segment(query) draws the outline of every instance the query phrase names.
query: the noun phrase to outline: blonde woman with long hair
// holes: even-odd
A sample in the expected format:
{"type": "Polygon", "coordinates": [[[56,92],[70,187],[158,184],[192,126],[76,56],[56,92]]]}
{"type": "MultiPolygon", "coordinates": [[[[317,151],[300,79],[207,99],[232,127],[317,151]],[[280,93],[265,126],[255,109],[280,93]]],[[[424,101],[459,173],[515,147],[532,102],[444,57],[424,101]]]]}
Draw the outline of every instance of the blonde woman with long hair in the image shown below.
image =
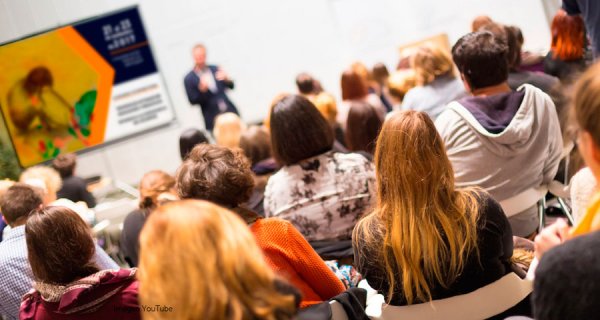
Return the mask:
{"type": "Polygon", "coordinates": [[[471,292],[496,280],[511,272],[510,259],[513,249],[512,235],[510,225],[499,204],[479,189],[455,189],[453,171],[442,141],[431,119],[423,112],[403,111],[394,114],[385,122],[378,138],[375,153],[377,202],[372,212],[361,219],[353,231],[353,244],[355,255],[355,265],[370,285],[386,297],[386,302],[392,305],[406,305],[425,302],[471,292]]]}
{"type": "Polygon", "coordinates": [[[416,110],[425,112],[434,120],[445,108],[448,103],[463,97],[467,95],[463,83],[455,74],[452,59],[448,50],[432,44],[427,44],[415,50],[410,59],[410,64],[411,68],[415,73],[415,77],[417,86],[409,90],[404,97],[402,104],[402,109],[416,110]]]}
{"type": "Polygon", "coordinates": [[[139,308],[144,319],[232,319],[272,320],[292,319],[296,313],[299,298],[294,288],[279,280],[266,264],[252,234],[246,224],[235,214],[226,209],[205,201],[195,200],[185,200],[169,203],[157,208],[149,218],[141,234],[140,241],[141,252],[139,271],[140,288],[139,292],[142,305],[153,309],[139,308]]]}

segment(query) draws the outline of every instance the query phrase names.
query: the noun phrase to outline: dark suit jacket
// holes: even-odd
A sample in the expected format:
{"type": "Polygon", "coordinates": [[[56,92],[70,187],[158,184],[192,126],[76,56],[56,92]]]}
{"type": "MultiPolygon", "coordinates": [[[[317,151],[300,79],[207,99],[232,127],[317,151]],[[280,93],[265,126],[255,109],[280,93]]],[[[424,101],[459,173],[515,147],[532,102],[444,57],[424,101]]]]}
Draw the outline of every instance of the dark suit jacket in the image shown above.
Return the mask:
{"type": "MultiPolygon", "coordinates": [[[[236,108],[226,95],[226,88],[233,89],[234,85],[233,81],[219,81],[215,80],[218,92],[214,93],[209,90],[202,92],[198,88],[200,79],[193,69],[185,77],[184,84],[189,102],[193,105],[200,105],[205,122],[206,129],[212,132],[214,125],[214,121],[216,116],[221,113],[228,112],[239,114],[236,108]],[[221,101],[226,105],[226,110],[222,111],[219,108],[219,102],[221,101]]],[[[214,77],[217,70],[217,66],[210,65],[209,68],[214,77]]]]}

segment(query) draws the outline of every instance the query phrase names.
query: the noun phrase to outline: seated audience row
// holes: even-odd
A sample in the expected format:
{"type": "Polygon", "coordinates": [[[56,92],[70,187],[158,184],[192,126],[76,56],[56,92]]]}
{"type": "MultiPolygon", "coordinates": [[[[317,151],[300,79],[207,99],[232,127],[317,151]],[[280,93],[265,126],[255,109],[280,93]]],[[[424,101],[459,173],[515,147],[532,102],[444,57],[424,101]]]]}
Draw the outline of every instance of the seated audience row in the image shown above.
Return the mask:
{"type": "MultiPolygon", "coordinates": [[[[484,16],[472,25],[477,31],[461,37],[452,49],[452,58],[437,47],[425,46],[416,50],[407,61],[410,70],[391,74],[380,64],[371,72],[359,62],[344,72],[341,80],[343,101],[339,106],[308,73],[296,78],[300,95],[281,94],[273,102],[265,127],[247,127],[236,114],[223,114],[215,119],[214,146],[197,130],[187,131],[180,141],[182,163],[174,177],[159,170],[149,172],[140,180],[140,208],[126,216],[120,245],[128,263],[140,269],[121,269],[95,244],[90,227],[94,219],[62,196],[95,205],[82,180],[73,178],[74,156],[60,156],[53,165],[59,173],[48,167],[32,167],[0,197],[0,209],[8,227],[0,246],[0,315],[13,319],[127,318],[293,319],[301,308],[327,301],[347,289],[312,247],[318,243],[352,243],[355,265],[369,285],[381,293],[389,305],[406,306],[473,292],[515,272],[513,236],[533,237],[539,224],[535,195],[555,178],[564,148],[555,104],[548,94],[559,80],[521,68],[523,37],[518,28],[499,24],[484,16]],[[408,110],[389,112],[394,94],[408,110]],[[525,204],[520,210],[508,211],[509,203],[525,204]],[[462,83],[454,72],[455,63],[462,83]]],[[[513,315],[533,315],[538,319],[593,319],[597,308],[590,298],[600,291],[592,276],[599,231],[600,196],[595,193],[583,217],[572,229],[562,220],[543,230],[536,238],[537,268],[533,295],[494,316],[494,320],[513,315]]],[[[573,100],[575,118],[580,129],[577,144],[593,176],[600,179],[600,62],[580,77],[573,100]]],[[[581,28],[581,21],[558,13],[554,24],[562,22],[581,28]]],[[[556,44],[554,59],[566,57],[556,44]]],[[[577,28],[570,37],[581,36],[577,28]]]]}
{"type": "MultiPolygon", "coordinates": [[[[26,224],[30,216],[30,213],[43,207],[44,203],[42,198],[43,190],[21,183],[17,183],[6,191],[0,200],[4,220],[5,220],[11,228],[0,244],[0,292],[0,314],[16,320],[19,316],[19,307],[21,299],[30,289],[34,280],[44,280],[35,278],[40,274],[32,273],[32,268],[28,260],[28,249],[29,245],[26,241],[26,224]]],[[[95,249],[90,256],[99,270],[114,269],[119,267],[99,246],[94,245],[95,249]]],[[[71,229],[63,232],[45,231],[46,243],[52,247],[56,247],[62,244],[48,237],[55,236],[60,236],[58,232],[69,239],[63,241],[79,247],[80,242],[74,242],[68,237],[75,232],[71,229]]],[[[54,257],[56,260],[45,262],[59,264],[63,261],[67,261],[63,255],[69,252],[78,256],[82,254],[81,248],[64,249],[54,257]]],[[[59,292],[53,292],[52,298],[59,297],[59,292]]],[[[69,268],[80,265],[74,263],[69,268]]],[[[74,225],[69,228],[78,228],[74,225]]]]}

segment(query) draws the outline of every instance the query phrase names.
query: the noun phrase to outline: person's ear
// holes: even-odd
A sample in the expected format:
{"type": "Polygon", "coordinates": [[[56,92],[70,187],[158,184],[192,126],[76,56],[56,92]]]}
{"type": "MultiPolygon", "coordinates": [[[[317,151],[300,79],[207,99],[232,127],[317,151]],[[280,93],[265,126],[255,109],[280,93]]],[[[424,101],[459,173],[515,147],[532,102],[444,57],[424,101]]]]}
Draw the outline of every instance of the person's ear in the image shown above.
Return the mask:
{"type": "Polygon", "coordinates": [[[8,221],[6,219],[3,215],[1,215],[2,219],[6,225],[9,225],[8,221]]]}

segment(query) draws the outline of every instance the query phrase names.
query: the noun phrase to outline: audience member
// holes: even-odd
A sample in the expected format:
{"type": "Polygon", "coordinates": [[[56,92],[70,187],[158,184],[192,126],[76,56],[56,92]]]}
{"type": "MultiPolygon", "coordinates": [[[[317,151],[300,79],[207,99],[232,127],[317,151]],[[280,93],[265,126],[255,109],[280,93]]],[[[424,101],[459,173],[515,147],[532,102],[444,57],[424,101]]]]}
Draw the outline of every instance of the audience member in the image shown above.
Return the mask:
{"type": "Polygon", "coordinates": [[[369,92],[369,88],[365,78],[355,71],[351,69],[342,72],[341,83],[342,102],[338,106],[337,122],[345,129],[350,103],[354,101],[362,101],[368,103],[378,111],[383,118],[386,113],[386,111],[378,96],[369,92]]]}
{"type": "MultiPolygon", "coordinates": [[[[596,181],[600,181],[600,161],[598,155],[600,152],[600,128],[597,122],[600,118],[600,63],[596,63],[583,74],[576,85],[573,95],[574,114],[579,130],[578,141],[577,146],[586,164],[593,175],[596,181]]],[[[571,232],[574,235],[581,235],[593,231],[600,230],[600,194],[596,191],[590,201],[585,214],[571,232]]]]}
{"type": "Polygon", "coordinates": [[[385,64],[381,63],[377,63],[373,66],[371,74],[372,75],[375,93],[379,96],[386,109],[387,113],[388,112],[392,111],[392,105],[387,95],[387,80],[390,74],[385,64]]]}
{"type": "Polygon", "coordinates": [[[346,128],[347,128],[345,138],[347,145],[349,151],[359,153],[361,154],[371,161],[372,159],[375,147],[375,143],[383,122],[383,120],[377,112],[367,102],[353,102],[350,106],[346,128]]]}
{"type": "Polygon", "coordinates": [[[379,109],[383,110],[384,114],[388,111],[387,107],[385,103],[379,95],[379,90],[377,82],[375,80],[373,75],[363,62],[357,61],[351,64],[350,69],[357,73],[363,80],[367,86],[368,90],[368,95],[366,98],[371,105],[379,109]]]}
{"type": "Polygon", "coordinates": [[[62,185],[62,181],[58,172],[50,167],[42,166],[33,166],[22,172],[19,178],[19,182],[25,183],[32,186],[39,188],[44,191],[43,196],[44,205],[48,205],[57,199],[57,193],[60,189],[62,185]]]}
{"type": "MultiPolygon", "coordinates": [[[[578,141],[577,146],[586,164],[593,175],[596,181],[600,181],[600,157],[600,128],[598,124],[600,120],[600,61],[587,70],[577,81],[572,97],[574,118],[579,128],[578,141]]],[[[539,259],[550,249],[573,237],[600,230],[600,193],[595,192],[589,202],[586,212],[571,230],[564,220],[560,220],[543,230],[535,239],[536,255],[539,259]]]]}
{"type": "Polygon", "coordinates": [[[96,207],[96,201],[93,195],[88,190],[85,180],[75,175],[75,170],[77,162],[77,156],[73,153],[69,154],[61,154],[52,161],[52,167],[59,173],[62,180],[62,184],[60,188],[57,192],[57,198],[65,198],[75,202],[84,201],[89,208],[96,207]]]}
{"type": "Polygon", "coordinates": [[[315,80],[310,74],[306,73],[301,73],[297,75],[296,80],[296,84],[299,94],[309,97],[315,94],[316,94],[315,89],[315,80]]]}
{"type": "Polygon", "coordinates": [[[194,128],[189,128],[184,131],[180,136],[179,140],[179,144],[181,160],[184,160],[187,155],[197,144],[204,143],[210,143],[210,142],[206,134],[201,130],[194,128]]]}
{"type": "Polygon", "coordinates": [[[300,96],[290,95],[278,103],[271,114],[271,142],[274,157],[283,167],[269,179],[265,192],[265,215],[279,217],[289,221],[310,241],[319,240],[339,240],[350,239],[352,229],[358,219],[372,203],[374,192],[374,174],[372,164],[363,156],[356,154],[343,154],[332,151],[333,133],[327,122],[310,101],[300,96]]]}
{"type": "MultiPolygon", "coordinates": [[[[592,298],[600,292],[600,286],[595,279],[596,269],[599,264],[597,248],[600,237],[599,231],[600,194],[595,190],[585,215],[579,219],[575,227],[571,229],[564,220],[560,220],[542,231],[535,239],[536,255],[540,260],[535,276],[533,301],[535,318],[543,320],[552,319],[586,319],[595,318],[600,309],[592,298]]],[[[596,182],[600,176],[600,161],[597,156],[600,152],[600,134],[598,123],[600,116],[600,63],[596,63],[579,78],[573,94],[574,117],[579,127],[578,147],[596,182]]]]}
{"type": "Polygon", "coordinates": [[[271,102],[271,103],[268,110],[267,115],[263,121],[263,125],[269,132],[270,130],[270,119],[273,108],[278,104],[281,100],[289,95],[289,93],[285,93],[283,92],[276,95],[271,102]]]}
{"type": "Polygon", "coordinates": [[[215,139],[216,144],[230,148],[239,147],[239,143],[241,135],[246,128],[246,126],[238,115],[234,113],[224,113],[219,115],[215,119],[215,123],[213,131],[213,135],[215,139]]]}
{"type": "Polygon", "coordinates": [[[250,126],[250,128],[244,132],[240,140],[240,147],[244,152],[244,153],[251,163],[252,170],[256,175],[261,176],[273,173],[280,168],[272,156],[271,145],[271,140],[269,131],[264,126],[250,126]]]}
{"type": "MultiPolygon", "coordinates": [[[[0,200],[4,194],[14,183],[14,181],[8,180],[0,180],[0,200]]],[[[2,240],[4,231],[7,226],[7,224],[5,220],[2,216],[2,209],[0,206],[0,243],[2,240]]],[[[7,231],[10,229],[6,229],[7,231]]]]}
{"type": "Polygon", "coordinates": [[[323,87],[321,83],[318,79],[314,79],[313,83],[314,89],[313,88],[314,94],[318,94],[325,91],[324,90],[323,87]]]}
{"type": "Polygon", "coordinates": [[[241,217],[249,226],[259,246],[262,250],[268,265],[278,274],[285,278],[303,293],[302,306],[306,306],[327,300],[344,291],[344,286],[297,230],[288,222],[284,220],[273,218],[262,219],[258,214],[242,206],[248,199],[252,191],[254,183],[249,162],[239,150],[234,150],[212,145],[201,145],[194,149],[186,161],[182,164],[177,173],[177,188],[179,196],[183,199],[194,199],[210,201],[230,209],[241,217]]]}
{"type": "Polygon", "coordinates": [[[264,191],[269,178],[279,167],[272,156],[270,141],[270,134],[264,127],[256,126],[252,126],[241,135],[240,146],[246,156],[250,160],[254,181],[254,186],[252,194],[250,198],[244,205],[253,211],[257,212],[259,215],[264,216],[264,191]]]}
{"type": "MultiPolygon", "coordinates": [[[[390,305],[407,305],[426,302],[471,292],[495,281],[511,272],[511,258],[513,250],[513,239],[510,225],[499,204],[485,192],[476,188],[455,189],[452,166],[446,155],[444,144],[431,119],[424,112],[402,111],[392,115],[384,124],[378,139],[375,156],[377,179],[377,204],[372,211],[358,222],[353,234],[355,264],[370,286],[382,293],[390,305]]],[[[527,300],[518,307],[524,307],[527,315],[527,300]]]]}
{"type": "Polygon", "coordinates": [[[562,0],[562,8],[570,15],[581,15],[585,23],[586,29],[590,39],[595,59],[600,58],[600,2],[593,0],[562,0]]]}
{"type": "Polygon", "coordinates": [[[19,181],[38,188],[43,191],[43,201],[45,206],[64,206],[68,207],[76,212],[90,225],[94,223],[95,217],[93,210],[90,210],[84,202],[75,203],[69,199],[63,198],[58,198],[57,193],[61,188],[62,184],[62,180],[58,172],[53,168],[39,165],[41,166],[38,166],[31,167],[22,172],[19,181]]]}
{"type": "Polygon", "coordinates": [[[336,101],[332,95],[328,93],[322,92],[317,95],[312,97],[309,99],[315,106],[331,126],[334,132],[336,142],[342,145],[342,146],[346,146],[344,132],[341,126],[337,121],[337,117],[338,113],[336,101]]]}
{"type": "MultiPolygon", "coordinates": [[[[43,206],[41,191],[37,191],[31,186],[21,183],[11,186],[0,200],[0,206],[5,220],[12,228],[0,244],[0,315],[10,319],[17,319],[22,296],[30,290],[34,279],[28,259],[28,254],[25,231],[25,226],[30,212],[43,206]]],[[[107,269],[115,269],[119,267],[101,248],[96,245],[95,253],[93,254],[96,265],[102,270],[107,269]]],[[[55,243],[48,237],[47,244],[58,247],[59,243],[55,243]]],[[[50,238],[54,232],[47,231],[50,238]]]]}
{"type": "Polygon", "coordinates": [[[584,56],[586,38],[585,29],[581,16],[570,16],[563,10],[559,10],[553,18],[551,28],[552,37],[551,42],[551,48],[544,61],[544,72],[559,78],[562,82],[574,80],[571,78],[585,69],[586,63],[584,56]]]}
{"type": "Polygon", "coordinates": [[[119,244],[122,253],[129,266],[133,267],[137,267],[139,260],[139,235],[150,213],[163,202],[177,199],[175,188],[175,179],[167,173],[159,170],[154,170],[145,174],[140,181],[139,188],[140,197],[139,202],[139,208],[129,213],[124,220],[119,244]]]}
{"type": "Polygon", "coordinates": [[[454,67],[450,55],[443,49],[438,46],[432,45],[427,45],[418,48],[411,56],[411,67],[415,72],[417,86],[409,90],[404,97],[402,104],[402,109],[422,111],[426,112],[434,121],[439,114],[445,110],[446,105],[450,102],[466,96],[465,89],[462,82],[454,75],[454,67]]]}
{"type": "Polygon", "coordinates": [[[58,206],[35,210],[28,218],[25,227],[25,236],[27,247],[27,255],[34,279],[34,290],[24,295],[20,310],[20,319],[72,319],[76,318],[97,319],[117,318],[122,319],[140,319],[139,307],[137,295],[138,287],[134,269],[102,270],[93,259],[96,254],[96,248],[90,229],[78,214],[68,208],[58,206]]]}
{"type": "Polygon", "coordinates": [[[504,26],[506,37],[506,42],[508,46],[509,73],[508,80],[508,84],[512,90],[516,90],[524,84],[529,84],[534,86],[549,94],[553,88],[560,85],[559,79],[553,76],[539,72],[534,72],[521,69],[521,57],[522,47],[524,40],[521,30],[515,26],[504,26]]]}
{"type": "Polygon", "coordinates": [[[225,209],[205,201],[187,200],[167,204],[158,208],[150,217],[142,232],[140,241],[141,251],[139,275],[141,304],[148,306],[168,306],[168,312],[143,312],[144,319],[247,319],[293,319],[297,311],[298,294],[294,288],[277,278],[274,273],[263,260],[263,255],[245,224],[239,217],[225,209]]]}
{"type": "Polygon", "coordinates": [[[595,297],[600,296],[600,286],[597,276],[600,271],[600,230],[571,240],[551,250],[544,255],[536,269],[532,299],[535,320],[560,320],[564,319],[579,320],[596,319],[600,313],[600,306],[595,297]]]}
{"type": "Polygon", "coordinates": [[[388,79],[387,87],[391,102],[393,106],[393,110],[397,110],[401,109],[401,105],[406,94],[409,90],[416,86],[416,76],[414,70],[410,69],[404,69],[392,73],[388,79]]]}
{"type": "MultiPolygon", "coordinates": [[[[458,40],[452,50],[453,58],[460,72],[467,89],[472,95],[450,104],[437,120],[436,125],[445,143],[448,155],[454,170],[456,182],[458,187],[479,186],[487,190],[494,199],[501,202],[549,183],[556,175],[562,152],[562,140],[559,123],[555,108],[549,96],[531,85],[525,85],[513,92],[507,84],[508,71],[507,54],[509,50],[502,39],[487,31],[468,34],[458,40]]],[[[536,203],[521,212],[508,213],[513,232],[517,236],[526,237],[534,233],[539,223],[536,203]]]]}

